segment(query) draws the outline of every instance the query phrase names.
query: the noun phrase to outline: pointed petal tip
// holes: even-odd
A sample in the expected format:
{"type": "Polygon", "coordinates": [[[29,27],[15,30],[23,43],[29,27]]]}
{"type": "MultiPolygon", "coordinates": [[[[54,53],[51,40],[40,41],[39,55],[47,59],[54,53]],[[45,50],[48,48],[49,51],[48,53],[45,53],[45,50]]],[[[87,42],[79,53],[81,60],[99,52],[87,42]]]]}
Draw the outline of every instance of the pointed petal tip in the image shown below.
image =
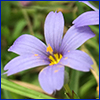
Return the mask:
{"type": "Polygon", "coordinates": [[[14,47],[14,43],[13,45],[9,47],[8,51],[14,52],[13,51],[14,47]]]}
{"type": "Polygon", "coordinates": [[[95,35],[97,34],[93,34],[93,37],[97,36],[95,35]]]}
{"type": "Polygon", "coordinates": [[[6,67],[6,64],[4,68],[5,71],[9,69],[6,67]]]}
{"type": "Polygon", "coordinates": [[[7,76],[13,75],[14,74],[8,73],[7,72],[7,76]]]}
{"type": "Polygon", "coordinates": [[[99,11],[88,11],[86,12],[85,12],[78,16],[72,23],[73,25],[74,23],[76,27],[79,27],[91,25],[99,25],[99,11]],[[87,17],[86,18],[86,16],[87,16],[87,17]]]}
{"type": "Polygon", "coordinates": [[[11,47],[7,50],[10,51],[11,51],[11,47]]]}
{"type": "Polygon", "coordinates": [[[93,66],[92,68],[90,64],[90,67],[86,70],[83,72],[89,72],[90,70],[94,70],[93,66]]]}
{"type": "Polygon", "coordinates": [[[54,12],[57,13],[57,10],[54,12]]]}
{"type": "Polygon", "coordinates": [[[91,70],[89,69],[85,70],[78,70],[84,72],[89,72],[91,70]]]}
{"type": "MultiPolygon", "coordinates": [[[[82,69],[74,69],[74,70],[82,71],[82,72],[89,72],[91,68],[92,69],[91,65],[89,68],[88,67],[84,69],[82,68],[82,69]]],[[[73,68],[72,68],[73,69],[73,68]]]]}
{"type": "Polygon", "coordinates": [[[48,92],[44,91],[48,94],[51,95],[55,92],[53,91],[46,91],[48,92]]]}
{"type": "Polygon", "coordinates": [[[7,50],[10,51],[10,49],[7,50]]]}
{"type": "Polygon", "coordinates": [[[48,13],[63,13],[60,11],[56,10],[55,12],[53,11],[52,11],[48,13]]]}
{"type": "MultiPolygon", "coordinates": [[[[93,65],[94,64],[91,58],[91,62],[90,65],[93,65]]],[[[91,68],[91,67],[90,66],[90,68],[91,68]]]]}
{"type": "Polygon", "coordinates": [[[76,24],[74,22],[75,20],[71,23],[74,24],[76,24]]]}

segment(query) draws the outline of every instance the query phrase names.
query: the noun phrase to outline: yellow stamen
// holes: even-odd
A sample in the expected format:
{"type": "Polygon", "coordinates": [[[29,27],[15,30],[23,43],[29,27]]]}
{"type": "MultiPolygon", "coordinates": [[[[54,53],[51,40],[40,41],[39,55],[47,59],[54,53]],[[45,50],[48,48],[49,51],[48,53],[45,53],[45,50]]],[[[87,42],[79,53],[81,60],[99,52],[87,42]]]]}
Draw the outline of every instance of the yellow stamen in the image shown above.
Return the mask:
{"type": "Polygon", "coordinates": [[[61,61],[62,55],[57,53],[52,56],[51,54],[49,57],[51,63],[48,65],[53,65],[59,63],[60,59],[61,61]]]}
{"type": "Polygon", "coordinates": [[[51,46],[50,45],[49,43],[48,46],[46,50],[47,53],[48,51],[51,55],[53,52],[53,50],[51,46]]]}
{"type": "Polygon", "coordinates": [[[52,62],[48,65],[53,65],[55,63],[52,62]]]}
{"type": "Polygon", "coordinates": [[[54,56],[53,58],[50,54],[49,58],[51,61],[56,63],[56,62],[54,58],[54,56]]]}

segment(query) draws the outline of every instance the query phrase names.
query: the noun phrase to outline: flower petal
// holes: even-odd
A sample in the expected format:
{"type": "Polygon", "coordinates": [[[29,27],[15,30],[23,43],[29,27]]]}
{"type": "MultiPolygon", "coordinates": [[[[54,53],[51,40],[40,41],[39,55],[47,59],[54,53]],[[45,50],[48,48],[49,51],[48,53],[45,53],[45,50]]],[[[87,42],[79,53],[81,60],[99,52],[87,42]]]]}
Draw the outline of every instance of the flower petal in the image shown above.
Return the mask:
{"type": "Polygon", "coordinates": [[[38,39],[35,37],[31,35],[23,34],[25,35],[20,36],[8,50],[9,51],[11,51],[20,55],[33,54],[39,54],[44,56],[45,54],[46,56],[46,45],[38,39]]]}
{"type": "Polygon", "coordinates": [[[63,34],[64,26],[64,20],[63,16],[61,12],[57,12],[59,13],[55,12],[55,14],[53,11],[49,13],[46,18],[44,26],[44,32],[47,45],[50,44],[50,45],[53,49],[54,51],[58,51],[59,47],[59,46],[61,43],[62,38],[63,34]]]}
{"type": "Polygon", "coordinates": [[[48,65],[49,63],[48,59],[47,61],[46,58],[44,56],[40,57],[40,56],[29,55],[25,55],[23,56],[19,56],[13,59],[9,62],[7,64],[4,68],[4,70],[9,70],[5,73],[9,75],[8,76],[16,73],[27,69],[36,67],[42,65],[48,65]]]}
{"type": "Polygon", "coordinates": [[[99,10],[91,4],[90,5],[89,1],[80,1],[78,2],[82,2],[86,4],[94,10],[97,11],[99,10]]]}
{"type": "Polygon", "coordinates": [[[76,70],[83,71],[88,71],[91,69],[89,68],[93,68],[91,66],[93,63],[90,57],[88,56],[90,55],[88,55],[84,52],[77,50],[73,50],[75,51],[71,51],[65,54],[61,60],[60,63],[66,66],[70,66],[68,67],[72,68],[76,70]]]}
{"type": "Polygon", "coordinates": [[[90,11],[86,12],[82,14],[73,21],[72,23],[75,24],[76,27],[78,27],[90,25],[98,25],[99,23],[99,11],[90,11]]]}
{"type": "Polygon", "coordinates": [[[57,64],[57,65],[48,66],[41,71],[39,75],[39,81],[41,86],[43,90],[49,94],[51,94],[57,90],[60,90],[62,87],[64,83],[64,66],[60,65],[57,64]]]}
{"type": "Polygon", "coordinates": [[[62,42],[60,49],[60,52],[64,54],[65,53],[69,51],[70,50],[74,50],[78,48],[80,46],[87,40],[95,36],[95,35],[88,26],[82,27],[80,27],[78,28],[73,25],[73,26],[69,28],[69,29],[65,35],[62,42]]]}

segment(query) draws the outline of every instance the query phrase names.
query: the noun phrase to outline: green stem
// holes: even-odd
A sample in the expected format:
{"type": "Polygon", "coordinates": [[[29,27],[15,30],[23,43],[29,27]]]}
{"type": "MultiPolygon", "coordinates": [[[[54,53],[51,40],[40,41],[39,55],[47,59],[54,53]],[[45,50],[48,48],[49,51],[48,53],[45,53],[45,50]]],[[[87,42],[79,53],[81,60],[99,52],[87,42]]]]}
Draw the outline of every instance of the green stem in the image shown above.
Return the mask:
{"type": "Polygon", "coordinates": [[[29,30],[31,35],[35,35],[34,34],[30,20],[27,13],[25,9],[22,9],[22,12],[27,22],[29,30]]]}
{"type": "Polygon", "coordinates": [[[71,92],[71,90],[68,85],[69,84],[65,84],[64,86],[66,93],[67,98],[70,99],[79,99],[79,98],[73,90],[71,92]]]}
{"type": "Polygon", "coordinates": [[[72,93],[68,85],[69,84],[65,84],[64,86],[66,93],[71,100],[72,98],[72,93]]]}

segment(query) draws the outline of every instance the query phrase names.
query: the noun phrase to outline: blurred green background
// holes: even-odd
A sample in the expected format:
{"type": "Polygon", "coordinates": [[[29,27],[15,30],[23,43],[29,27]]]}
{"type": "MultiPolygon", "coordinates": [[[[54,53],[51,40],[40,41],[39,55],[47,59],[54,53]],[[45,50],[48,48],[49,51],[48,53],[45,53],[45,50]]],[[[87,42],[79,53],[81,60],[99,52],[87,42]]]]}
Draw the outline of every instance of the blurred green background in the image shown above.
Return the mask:
{"type": "MultiPolygon", "coordinates": [[[[7,51],[8,49],[13,43],[17,38],[23,34],[29,34],[33,35],[38,38],[42,41],[45,42],[44,35],[44,22],[47,15],[50,11],[61,11],[63,14],[65,22],[64,33],[65,34],[69,27],[72,26],[72,21],[76,18],[81,14],[87,11],[93,10],[91,8],[81,2],[73,1],[35,1],[29,2],[25,4],[25,2],[13,1],[1,1],[1,73],[5,72],[4,71],[3,69],[6,64],[12,59],[19,55],[7,51]]],[[[95,37],[85,42],[79,49],[80,49],[86,52],[92,57],[95,64],[93,65],[94,71],[86,72],[80,72],[66,67],[66,70],[68,74],[69,78],[68,84],[69,84],[70,89],[74,91],[81,99],[95,99],[99,97],[98,94],[98,90],[97,85],[99,88],[98,84],[99,76],[99,68],[98,70],[99,62],[99,26],[97,25],[95,26],[89,26],[96,35],[95,37]]],[[[1,75],[1,99],[23,99],[42,98],[43,95],[45,98],[53,97],[63,99],[67,99],[64,88],[63,88],[59,91],[57,91],[55,95],[47,97],[45,95],[45,94],[41,88],[38,81],[38,74],[42,68],[42,65],[41,67],[29,69],[13,75],[7,77],[7,75],[1,75]],[[19,85],[21,85],[25,87],[25,88],[20,87],[19,85]],[[37,94],[34,94],[36,90],[37,92],[38,90],[37,94]],[[27,90],[28,87],[31,90],[27,90]],[[32,96],[29,94],[33,93],[32,96]],[[36,97],[34,96],[37,95],[36,97]]],[[[92,1],[91,3],[95,5],[97,8],[99,5],[99,1],[92,1]]]]}

